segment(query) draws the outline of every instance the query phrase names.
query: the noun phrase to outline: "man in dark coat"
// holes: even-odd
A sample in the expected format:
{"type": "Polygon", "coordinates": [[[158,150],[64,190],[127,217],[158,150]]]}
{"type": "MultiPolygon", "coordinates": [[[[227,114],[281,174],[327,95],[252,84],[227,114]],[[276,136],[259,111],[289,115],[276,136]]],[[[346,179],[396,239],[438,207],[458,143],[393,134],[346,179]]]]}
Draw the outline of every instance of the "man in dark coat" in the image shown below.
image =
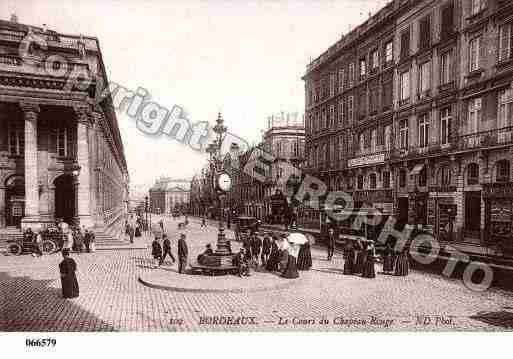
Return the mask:
{"type": "Polygon", "coordinates": [[[59,265],[60,277],[61,275],[62,292],[63,298],[75,298],[79,296],[79,288],[77,279],[75,274],[76,270],[76,263],[73,259],[69,257],[69,249],[66,248],[62,250],[63,261],[59,265]]]}
{"type": "Polygon", "coordinates": [[[188,248],[186,241],[186,236],[184,233],[180,233],[180,238],[178,242],[178,251],[179,267],[178,269],[181,274],[185,273],[186,267],[187,266],[188,248]]]}
{"type": "Polygon", "coordinates": [[[271,250],[272,242],[270,235],[267,232],[264,236],[262,245],[262,249],[261,258],[262,266],[266,266],[267,261],[268,261],[271,250]]]}
{"type": "Polygon", "coordinates": [[[262,245],[260,237],[258,232],[255,232],[252,237],[251,240],[251,245],[252,259],[254,263],[258,266],[260,251],[262,245]]]}
{"type": "Polygon", "coordinates": [[[234,259],[234,264],[237,268],[239,277],[246,276],[250,276],[250,271],[248,262],[244,247],[243,249],[242,247],[239,252],[234,259]]]}
{"type": "Polygon", "coordinates": [[[334,229],[330,227],[326,236],[326,242],[328,251],[327,258],[328,261],[331,261],[334,253],[335,243],[335,236],[334,229]]]}
{"type": "Polygon", "coordinates": [[[87,253],[90,253],[90,249],[91,237],[90,233],[88,229],[85,229],[84,236],[84,241],[85,249],[87,253]]]}
{"type": "Polygon", "coordinates": [[[163,253],[162,258],[160,262],[160,265],[162,265],[167,255],[169,255],[174,264],[176,260],[175,259],[171,251],[171,242],[167,235],[168,234],[163,234],[163,253]]]}
{"type": "Polygon", "coordinates": [[[156,269],[159,265],[160,266],[162,258],[162,247],[157,236],[156,235],[152,243],[152,255],[155,261],[154,269],[155,267],[156,269]]]}

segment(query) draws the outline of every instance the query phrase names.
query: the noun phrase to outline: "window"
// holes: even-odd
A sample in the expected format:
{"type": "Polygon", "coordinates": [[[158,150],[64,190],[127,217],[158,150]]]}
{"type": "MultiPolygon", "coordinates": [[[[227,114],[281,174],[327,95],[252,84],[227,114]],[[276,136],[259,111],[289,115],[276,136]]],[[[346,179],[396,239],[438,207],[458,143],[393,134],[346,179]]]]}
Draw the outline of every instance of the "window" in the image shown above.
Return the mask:
{"type": "Polygon", "coordinates": [[[475,185],[479,183],[479,165],[475,163],[472,163],[468,165],[467,170],[467,184],[470,185],[475,185]]]}
{"type": "Polygon", "coordinates": [[[354,83],[354,78],[355,74],[354,63],[350,63],[349,66],[349,87],[353,87],[354,83]]]}
{"type": "Polygon", "coordinates": [[[24,128],[18,128],[12,127],[14,128],[9,128],[8,133],[9,150],[9,154],[15,156],[19,156],[24,155],[24,128]]]}
{"type": "Polygon", "coordinates": [[[419,88],[421,96],[431,89],[431,62],[424,62],[426,63],[420,65],[419,78],[419,88]]]}
{"type": "Polygon", "coordinates": [[[420,50],[424,50],[429,48],[431,44],[431,21],[430,16],[427,16],[421,20],[420,23],[420,50]]]}
{"type": "Polygon", "coordinates": [[[386,189],[390,188],[390,172],[386,171],[382,173],[382,187],[386,189]]]}
{"type": "Polygon", "coordinates": [[[449,186],[451,182],[451,176],[449,167],[445,166],[444,166],[440,168],[440,185],[443,186],[449,186]]]}
{"type": "Polygon", "coordinates": [[[471,0],[472,6],[472,12],[471,10],[472,15],[475,15],[482,11],[486,8],[486,0],[471,0]]]}
{"type": "Polygon", "coordinates": [[[342,99],[339,101],[338,108],[338,120],[339,126],[343,126],[344,122],[344,114],[345,116],[344,109],[344,103],[342,99]]]}
{"type": "Polygon", "coordinates": [[[338,140],[339,146],[339,160],[343,160],[341,159],[345,158],[344,146],[343,136],[339,136],[339,142],[338,140]]]}
{"type": "Polygon", "coordinates": [[[339,89],[339,93],[342,93],[344,89],[345,79],[345,71],[344,69],[340,69],[339,72],[338,83],[339,89]]]}
{"type": "Polygon", "coordinates": [[[360,79],[361,79],[365,78],[367,71],[367,69],[366,58],[362,58],[361,60],[360,58],[360,79]]]}
{"type": "Polygon", "coordinates": [[[449,51],[444,53],[441,56],[440,62],[441,74],[441,84],[443,85],[452,82],[451,64],[452,60],[452,53],[453,52],[449,51]]]}
{"type": "Polygon", "coordinates": [[[440,141],[441,145],[445,145],[449,144],[450,139],[451,125],[452,116],[451,115],[451,109],[450,107],[441,110],[440,121],[440,141]]]}
{"type": "Polygon", "coordinates": [[[74,146],[73,137],[69,128],[57,128],[57,142],[56,140],[57,147],[57,155],[60,157],[73,157],[74,151],[73,152],[74,146]]]}
{"type": "Polygon", "coordinates": [[[401,60],[403,60],[409,57],[410,53],[410,30],[408,29],[401,33],[401,51],[400,56],[401,60]]]}
{"type": "Polygon", "coordinates": [[[333,164],[335,163],[335,138],[332,138],[329,145],[329,162],[333,164]]]}
{"type": "Polygon", "coordinates": [[[429,122],[428,115],[424,114],[419,117],[418,137],[419,139],[419,147],[427,147],[429,142],[429,122]]]}
{"type": "Polygon", "coordinates": [[[369,185],[370,189],[376,189],[376,185],[377,181],[376,175],[375,173],[371,173],[369,176],[369,185]]]}
{"type": "Polygon", "coordinates": [[[399,173],[399,186],[401,187],[405,187],[406,185],[407,173],[405,169],[401,169],[399,173]]]}
{"type": "Polygon", "coordinates": [[[497,162],[496,167],[497,172],[496,175],[496,181],[499,182],[509,182],[510,174],[510,162],[507,160],[501,160],[497,162]]]}
{"type": "Polygon", "coordinates": [[[359,149],[360,153],[364,153],[365,149],[365,137],[363,131],[359,136],[359,149]]]}
{"type": "Polygon", "coordinates": [[[327,125],[327,118],[326,109],[325,107],[321,109],[322,113],[321,124],[321,129],[326,129],[327,125]]]}
{"type": "Polygon", "coordinates": [[[505,61],[510,59],[513,57],[512,52],[513,43],[512,39],[513,33],[512,29],[513,25],[510,23],[501,26],[499,32],[499,61],[505,61]]]}
{"type": "Polygon", "coordinates": [[[373,51],[371,55],[372,67],[373,70],[377,70],[379,66],[379,53],[377,49],[373,51]]]}
{"type": "Polygon", "coordinates": [[[406,102],[410,97],[410,75],[409,71],[407,71],[400,74],[400,98],[401,102],[406,102]]]}
{"type": "Polygon", "coordinates": [[[454,30],[454,5],[452,1],[450,3],[443,7],[442,12],[442,14],[441,35],[443,41],[453,34],[454,30]]]}
{"type": "Polygon", "coordinates": [[[481,41],[481,36],[474,38],[470,41],[469,48],[469,67],[470,65],[469,71],[472,72],[480,69],[480,61],[481,41]]]}
{"type": "Polygon", "coordinates": [[[367,111],[367,102],[366,104],[367,94],[366,89],[362,89],[360,93],[359,104],[359,108],[360,116],[365,116],[365,115],[367,111]]]}
{"type": "Polygon", "coordinates": [[[357,179],[357,189],[362,190],[363,188],[364,183],[364,179],[362,175],[359,175],[357,179]]]}
{"type": "Polygon", "coordinates": [[[329,127],[331,127],[335,125],[335,105],[333,104],[331,104],[329,108],[329,127]]]}
{"type": "Polygon", "coordinates": [[[370,133],[370,145],[371,151],[373,154],[376,150],[377,140],[377,131],[376,129],[372,129],[370,133]]]}
{"type": "Polygon", "coordinates": [[[385,44],[385,45],[384,51],[385,63],[387,66],[391,64],[393,60],[393,43],[394,42],[390,41],[385,44]]]}
{"type": "Polygon", "coordinates": [[[348,101],[348,118],[351,123],[352,123],[353,119],[354,111],[354,98],[353,96],[349,96],[348,101]]]}
{"type": "Polygon", "coordinates": [[[512,122],[513,124],[513,88],[508,90],[504,90],[500,92],[499,97],[498,122],[498,128],[509,127],[512,122]]]}
{"type": "Polygon", "coordinates": [[[391,148],[391,139],[392,129],[391,125],[388,125],[384,127],[384,142],[385,150],[389,151],[391,148]]]}
{"type": "Polygon", "coordinates": [[[469,100],[468,107],[468,133],[474,133],[478,132],[479,122],[480,124],[481,119],[482,99],[480,98],[474,98],[476,99],[469,100]]]}
{"type": "Polygon", "coordinates": [[[336,74],[332,73],[334,74],[330,74],[330,84],[329,91],[330,97],[334,96],[335,94],[336,78],[336,74]]]}
{"type": "Polygon", "coordinates": [[[420,172],[418,178],[418,183],[419,187],[425,187],[427,184],[427,171],[425,165],[420,172]]]}
{"type": "Polygon", "coordinates": [[[387,109],[392,107],[393,103],[393,81],[389,80],[383,83],[382,102],[383,100],[383,108],[387,109]]]}
{"type": "Polygon", "coordinates": [[[402,149],[408,149],[408,119],[404,119],[400,121],[399,137],[400,147],[402,149]]]}
{"type": "Polygon", "coordinates": [[[372,88],[371,88],[369,92],[369,109],[370,113],[374,113],[378,112],[379,108],[379,89],[376,87],[372,88]]]}

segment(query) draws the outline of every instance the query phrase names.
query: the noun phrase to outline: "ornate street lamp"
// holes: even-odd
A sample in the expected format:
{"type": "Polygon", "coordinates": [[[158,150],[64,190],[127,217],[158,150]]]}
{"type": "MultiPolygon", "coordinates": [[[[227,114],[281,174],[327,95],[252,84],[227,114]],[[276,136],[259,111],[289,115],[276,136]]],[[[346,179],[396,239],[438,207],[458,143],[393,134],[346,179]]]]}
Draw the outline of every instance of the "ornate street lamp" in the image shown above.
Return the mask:
{"type": "Polygon", "coordinates": [[[208,145],[206,151],[209,155],[210,172],[211,176],[210,181],[212,197],[216,200],[219,205],[220,214],[219,219],[219,228],[216,249],[212,255],[208,255],[204,257],[204,265],[220,272],[224,272],[227,267],[232,267],[235,254],[232,254],[230,243],[226,238],[224,231],[224,226],[223,201],[228,193],[231,189],[231,179],[228,173],[224,172],[222,167],[221,148],[227,130],[220,112],[213,130],[216,134],[216,139],[208,145]]]}

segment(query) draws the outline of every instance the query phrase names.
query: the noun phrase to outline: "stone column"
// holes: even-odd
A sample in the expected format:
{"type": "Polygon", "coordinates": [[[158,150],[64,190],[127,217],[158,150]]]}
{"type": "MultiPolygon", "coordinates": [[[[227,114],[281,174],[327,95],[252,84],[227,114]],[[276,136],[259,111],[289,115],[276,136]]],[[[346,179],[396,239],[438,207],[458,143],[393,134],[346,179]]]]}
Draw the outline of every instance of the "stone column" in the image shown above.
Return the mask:
{"type": "Polygon", "coordinates": [[[6,190],[2,183],[1,185],[0,183],[0,228],[1,228],[5,227],[5,190],[6,190]]]}
{"type": "Polygon", "coordinates": [[[89,113],[88,108],[76,107],[75,111],[77,123],[77,161],[80,168],[80,172],[78,178],[78,184],[76,188],[77,198],[77,202],[76,206],[77,212],[77,219],[81,226],[92,227],[93,223],[91,213],[90,177],[89,137],[88,133],[90,124],[89,113]]]}
{"type": "Polygon", "coordinates": [[[40,110],[38,105],[33,104],[21,103],[20,106],[24,114],[25,123],[24,126],[24,143],[25,141],[24,158],[25,196],[25,216],[22,220],[22,229],[30,227],[34,230],[38,230],[40,226],[39,219],[39,195],[38,172],[38,148],[37,123],[38,115],[40,110]]]}

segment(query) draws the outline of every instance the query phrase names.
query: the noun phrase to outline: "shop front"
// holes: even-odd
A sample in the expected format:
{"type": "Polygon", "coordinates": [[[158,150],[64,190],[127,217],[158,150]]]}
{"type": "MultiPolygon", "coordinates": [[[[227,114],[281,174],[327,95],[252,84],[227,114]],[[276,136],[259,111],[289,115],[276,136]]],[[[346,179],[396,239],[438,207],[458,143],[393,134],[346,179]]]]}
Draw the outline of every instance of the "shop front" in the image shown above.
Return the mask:
{"type": "Polygon", "coordinates": [[[513,216],[513,181],[506,183],[499,183],[487,184],[483,186],[483,196],[485,203],[485,231],[488,245],[495,246],[505,255],[509,256],[513,256],[513,230],[512,226],[513,216]]]}

